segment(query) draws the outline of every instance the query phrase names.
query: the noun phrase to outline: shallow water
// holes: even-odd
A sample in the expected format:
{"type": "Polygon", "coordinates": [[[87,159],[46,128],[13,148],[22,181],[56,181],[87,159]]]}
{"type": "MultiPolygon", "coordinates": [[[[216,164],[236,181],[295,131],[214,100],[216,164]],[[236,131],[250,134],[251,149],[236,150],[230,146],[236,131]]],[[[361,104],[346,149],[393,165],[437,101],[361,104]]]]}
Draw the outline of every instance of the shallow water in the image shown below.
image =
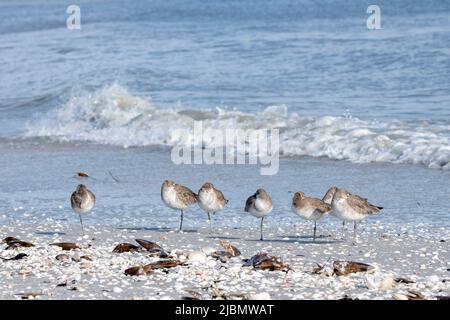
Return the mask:
{"type": "MultiPolygon", "coordinates": [[[[31,222],[41,225],[47,220],[69,219],[67,223],[77,223],[77,218],[71,211],[69,197],[78,183],[84,183],[98,195],[95,210],[85,218],[87,224],[100,224],[116,226],[159,227],[177,228],[180,214],[165,207],[160,198],[160,186],[165,179],[172,179],[197,191],[204,182],[210,181],[225,194],[230,201],[226,209],[214,216],[215,225],[242,228],[257,225],[257,220],[243,211],[245,200],[260,187],[264,187],[272,195],[274,210],[265,223],[272,226],[283,225],[287,223],[304,223],[290,209],[293,192],[302,191],[311,196],[320,197],[333,185],[346,188],[352,192],[368,198],[372,202],[385,208],[380,215],[367,218],[364,223],[394,223],[405,222],[422,223],[449,227],[450,208],[447,202],[449,171],[431,170],[420,166],[384,164],[355,164],[348,162],[312,158],[282,159],[278,175],[262,176],[257,165],[175,165],[171,162],[169,150],[149,148],[122,148],[80,144],[28,145],[24,147],[22,143],[17,145],[0,144],[0,176],[2,182],[0,188],[0,211],[3,223],[31,222]],[[87,172],[91,177],[87,179],[76,178],[76,172],[87,172]]],[[[185,225],[190,228],[207,225],[207,215],[197,206],[193,206],[186,214],[185,225]]],[[[334,217],[327,217],[322,223],[339,223],[334,217]]]]}

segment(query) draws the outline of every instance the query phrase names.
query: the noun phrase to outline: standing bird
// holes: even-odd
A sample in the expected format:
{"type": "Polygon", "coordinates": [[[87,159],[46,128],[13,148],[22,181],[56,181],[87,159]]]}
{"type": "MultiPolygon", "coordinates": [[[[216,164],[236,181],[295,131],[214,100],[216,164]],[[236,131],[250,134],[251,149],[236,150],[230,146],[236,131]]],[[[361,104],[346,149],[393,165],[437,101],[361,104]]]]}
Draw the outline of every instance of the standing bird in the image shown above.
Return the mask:
{"type": "Polygon", "coordinates": [[[197,202],[197,195],[193,191],[186,187],[175,183],[169,180],[165,180],[162,185],[161,190],[161,198],[165,205],[173,209],[180,210],[181,212],[181,217],[179,231],[183,230],[182,229],[184,211],[191,205],[197,202]]]}
{"type": "Polygon", "coordinates": [[[209,182],[205,182],[198,192],[198,203],[201,209],[203,209],[208,215],[210,230],[211,228],[211,218],[210,213],[214,214],[218,211],[222,210],[228,202],[221,191],[215,188],[213,184],[209,182]]]}
{"type": "Polygon", "coordinates": [[[83,234],[84,236],[84,229],[81,215],[90,212],[93,208],[95,204],[95,197],[94,193],[87,189],[86,185],[79,184],[76,189],[71,196],[71,206],[74,211],[78,213],[83,234]]]}
{"type": "Polygon", "coordinates": [[[263,241],[263,223],[264,217],[268,215],[273,209],[272,200],[268,193],[263,189],[258,189],[255,194],[249,197],[246,202],[245,208],[245,212],[249,212],[251,214],[256,217],[261,218],[261,235],[260,240],[263,241]]]}
{"type": "Polygon", "coordinates": [[[296,192],[292,200],[292,211],[299,216],[307,220],[314,220],[314,225],[313,242],[316,238],[317,220],[321,219],[325,215],[331,212],[331,205],[328,204],[321,200],[316,198],[306,197],[303,192],[296,192]]]}
{"type": "MultiPolygon", "coordinates": [[[[322,199],[322,201],[323,201],[328,204],[331,205],[332,201],[334,195],[338,189],[335,185],[328,190],[322,199]]],[[[345,228],[345,221],[342,221],[342,231],[344,234],[345,228]]],[[[330,215],[336,216],[336,214],[331,209],[330,215]]]]}
{"type": "Polygon", "coordinates": [[[377,214],[384,208],[370,204],[366,199],[356,195],[353,195],[344,189],[337,189],[332,201],[332,208],[336,216],[345,221],[353,221],[354,225],[353,244],[356,244],[356,233],[357,223],[369,215],[373,215],[377,214]]]}

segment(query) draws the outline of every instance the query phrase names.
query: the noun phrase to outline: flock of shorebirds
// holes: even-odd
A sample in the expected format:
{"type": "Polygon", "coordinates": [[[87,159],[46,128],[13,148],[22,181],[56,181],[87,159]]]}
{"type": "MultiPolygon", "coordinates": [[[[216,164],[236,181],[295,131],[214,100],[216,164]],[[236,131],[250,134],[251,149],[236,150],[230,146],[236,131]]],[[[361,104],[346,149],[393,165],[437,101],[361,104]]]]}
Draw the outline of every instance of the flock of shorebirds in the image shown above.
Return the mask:
{"type": "MultiPolygon", "coordinates": [[[[378,214],[383,208],[372,204],[366,199],[340,188],[331,187],[322,199],[308,197],[302,192],[295,192],[292,201],[292,211],[303,219],[314,221],[313,242],[316,238],[317,221],[330,214],[342,220],[344,228],[345,222],[354,222],[353,243],[356,243],[356,227],[358,222],[370,215],[378,214]]],[[[183,216],[188,207],[196,203],[207,213],[211,229],[211,215],[223,210],[229,201],[225,197],[222,192],[209,182],[204,183],[197,194],[187,187],[166,179],[161,186],[161,198],[166,206],[181,212],[179,231],[183,229],[183,216]]],[[[273,208],[272,200],[268,192],[260,188],[246,200],[244,211],[254,216],[261,219],[260,240],[263,240],[263,219],[272,212],[273,208]]],[[[90,212],[95,204],[95,195],[81,183],[72,194],[71,201],[72,208],[79,216],[81,226],[84,235],[84,229],[81,215],[90,212]]]]}

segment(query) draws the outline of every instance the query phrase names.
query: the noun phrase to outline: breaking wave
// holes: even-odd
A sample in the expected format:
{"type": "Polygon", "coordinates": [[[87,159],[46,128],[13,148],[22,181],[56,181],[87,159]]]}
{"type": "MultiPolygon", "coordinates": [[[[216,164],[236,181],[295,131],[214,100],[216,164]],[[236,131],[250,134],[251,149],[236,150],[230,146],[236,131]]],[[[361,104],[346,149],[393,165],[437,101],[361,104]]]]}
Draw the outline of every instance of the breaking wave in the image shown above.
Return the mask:
{"type": "MultiPolygon", "coordinates": [[[[287,156],[301,156],[324,157],[361,163],[380,162],[422,164],[431,168],[450,169],[450,126],[418,122],[409,122],[393,121],[384,122],[360,120],[356,118],[331,116],[313,117],[288,112],[286,106],[270,106],[257,113],[224,110],[219,108],[208,110],[191,110],[180,108],[157,108],[149,99],[132,95],[123,87],[116,83],[93,92],[72,95],[64,104],[37,120],[28,122],[25,137],[45,137],[58,141],[83,141],[127,147],[136,146],[161,145],[171,146],[183,143],[191,143],[195,140],[193,136],[180,137],[176,129],[185,129],[191,132],[195,121],[201,120],[204,128],[224,129],[255,129],[278,128],[280,133],[280,154],[287,156]]],[[[213,142],[204,131],[203,145],[207,146],[213,142]]]]}

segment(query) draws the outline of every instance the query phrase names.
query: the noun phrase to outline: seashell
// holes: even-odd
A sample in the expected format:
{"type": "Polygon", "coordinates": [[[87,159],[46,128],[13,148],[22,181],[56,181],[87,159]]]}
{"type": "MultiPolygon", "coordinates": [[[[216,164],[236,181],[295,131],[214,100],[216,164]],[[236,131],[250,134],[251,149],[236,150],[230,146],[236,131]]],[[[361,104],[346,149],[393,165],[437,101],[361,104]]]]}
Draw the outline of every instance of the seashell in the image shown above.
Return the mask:
{"type": "Polygon", "coordinates": [[[138,267],[133,267],[129,268],[124,271],[125,274],[131,276],[137,276],[146,275],[147,273],[142,266],[136,266],[138,267]]]}
{"type": "Polygon", "coordinates": [[[67,261],[71,258],[66,254],[60,254],[56,256],[55,259],[59,261],[67,261]]]}
{"type": "Polygon", "coordinates": [[[416,282],[415,281],[410,279],[398,277],[393,280],[397,283],[411,284],[416,282]]]}
{"type": "Polygon", "coordinates": [[[260,253],[253,256],[249,259],[245,260],[243,266],[253,266],[253,268],[257,269],[273,271],[287,271],[291,269],[288,264],[283,263],[281,257],[270,256],[265,253],[260,253]]]}
{"type": "Polygon", "coordinates": [[[14,237],[8,237],[2,240],[4,241],[1,241],[5,243],[8,245],[6,249],[5,250],[22,247],[34,247],[34,243],[33,245],[32,243],[20,240],[14,237]]]}
{"type": "Polygon", "coordinates": [[[35,297],[45,295],[41,292],[39,293],[31,292],[27,292],[23,293],[18,293],[13,295],[20,296],[22,300],[30,299],[34,299],[35,297]]]}
{"type": "Polygon", "coordinates": [[[190,294],[190,296],[184,296],[183,295],[182,300],[202,300],[202,295],[200,293],[193,290],[184,290],[190,294]]]}
{"type": "Polygon", "coordinates": [[[384,278],[383,279],[380,283],[378,287],[379,289],[384,291],[388,291],[393,289],[395,285],[394,277],[391,275],[389,275],[384,278]]]}
{"type": "Polygon", "coordinates": [[[67,251],[75,249],[79,249],[79,247],[74,243],[52,243],[51,246],[57,246],[61,248],[63,249],[61,250],[65,250],[67,251]]]}
{"type": "Polygon", "coordinates": [[[271,300],[271,297],[269,293],[265,292],[260,292],[262,293],[249,294],[247,298],[249,300],[271,300]]]}
{"type": "Polygon", "coordinates": [[[7,237],[2,240],[2,243],[4,243],[8,244],[13,241],[20,241],[19,239],[11,236],[7,237]]]}
{"type": "Polygon", "coordinates": [[[352,261],[334,261],[332,264],[333,268],[333,272],[338,276],[349,275],[347,274],[362,272],[366,272],[374,268],[373,266],[363,263],[356,262],[352,261]]]}
{"type": "Polygon", "coordinates": [[[114,293],[119,293],[124,292],[122,291],[124,290],[119,287],[114,287],[113,290],[114,293]]]}
{"type": "Polygon", "coordinates": [[[177,260],[172,260],[174,259],[170,260],[162,260],[152,263],[145,265],[144,268],[149,270],[162,269],[170,268],[175,267],[181,265],[181,262],[177,260]]]}
{"type": "Polygon", "coordinates": [[[225,252],[226,252],[232,257],[236,257],[240,255],[241,255],[241,253],[237,248],[233,246],[229,243],[225,241],[221,240],[219,242],[222,247],[224,248],[225,252]]]}
{"type": "Polygon", "coordinates": [[[207,257],[205,253],[201,251],[193,251],[188,254],[188,261],[192,263],[195,262],[205,262],[207,257]]]}
{"type": "Polygon", "coordinates": [[[408,300],[428,300],[424,295],[419,292],[411,290],[408,290],[408,296],[407,294],[408,300]]]}
{"type": "Polygon", "coordinates": [[[136,242],[144,248],[149,251],[151,250],[155,250],[155,249],[162,252],[163,248],[157,244],[153,242],[141,239],[135,239],[136,242]]]}
{"type": "Polygon", "coordinates": [[[129,243],[120,243],[114,248],[112,252],[115,253],[133,252],[135,252],[139,251],[139,247],[129,243]]]}
{"type": "Polygon", "coordinates": [[[6,258],[0,257],[1,259],[5,261],[9,261],[20,260],[28,256],[28,255],[24,253],[20,253],[15,256],[10,258],[6,258]]]}
{"type": "Polygon", "coordinates": [[[408,300],[408,297],[407,296],[402,294],[397,293],[393,295],[393,298],[396,300],[408,300]]]}
{"type": "Polygon", "coordinates": [[[373,278],[368,276],[367,274],[364,278],[365,280],[366,285],[369,290],[376,290],[378,287],[375,282],[373,278]]]}
{"type": "Polygon", "coordinates": [[[81,260],[93,261],[92,258],[91,258],[88,256],[84,255],[80,257],[80,261],[81,260]]]}
{"type": "Polygon", "coordinates": [[[205,247],[200,250],[206,254],[206,255],[210,255],[216,252],[216,249],[215,249],[211,247],[205,247]]]}

